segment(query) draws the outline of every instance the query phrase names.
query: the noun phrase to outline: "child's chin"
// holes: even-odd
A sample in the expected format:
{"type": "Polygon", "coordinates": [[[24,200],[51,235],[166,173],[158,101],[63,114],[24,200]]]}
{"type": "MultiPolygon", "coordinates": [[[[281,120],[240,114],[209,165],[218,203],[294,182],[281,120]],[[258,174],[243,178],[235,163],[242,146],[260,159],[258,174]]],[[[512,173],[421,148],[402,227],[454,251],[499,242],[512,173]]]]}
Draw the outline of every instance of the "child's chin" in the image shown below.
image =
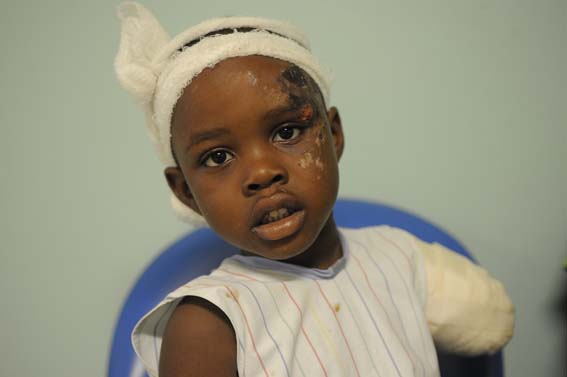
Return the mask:
{"type": "Polygon", "coordinates": [[[275,241],[262,241],[262,247],[258,248],[255,254],[269,259],[281,261],[286,261],[300,255],[308,249],[312,245],[316,238],[316,236],[310,237],[302,232],[298,232],[288,237],[275,241]]]}

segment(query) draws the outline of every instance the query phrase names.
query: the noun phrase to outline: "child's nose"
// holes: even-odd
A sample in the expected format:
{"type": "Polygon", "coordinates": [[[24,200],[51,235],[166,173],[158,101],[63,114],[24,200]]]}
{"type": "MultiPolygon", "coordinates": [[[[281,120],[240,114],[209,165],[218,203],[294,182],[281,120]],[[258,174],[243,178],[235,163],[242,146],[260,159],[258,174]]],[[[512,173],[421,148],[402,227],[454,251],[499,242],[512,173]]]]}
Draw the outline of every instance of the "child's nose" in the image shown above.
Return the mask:
{"type": "Polygon", "coordinates": [[[246,177],[243,182],[243,189],[244,195],[249,196],[270,187],[274,185],[282,185],[287,183],[288,179],[288,175],[286,170],[279,161],[271,160],[264,160],[262,161],[256,161],[249,164],[246,168],[247,172],[246,177]]]}

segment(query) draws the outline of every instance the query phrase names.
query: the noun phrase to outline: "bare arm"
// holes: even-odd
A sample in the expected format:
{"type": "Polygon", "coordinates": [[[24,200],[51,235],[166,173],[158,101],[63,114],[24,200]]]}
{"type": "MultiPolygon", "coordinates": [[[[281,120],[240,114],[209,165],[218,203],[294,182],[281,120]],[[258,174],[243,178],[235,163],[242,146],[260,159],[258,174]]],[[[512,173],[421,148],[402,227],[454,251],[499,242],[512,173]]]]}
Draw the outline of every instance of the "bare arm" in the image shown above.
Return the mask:
{"type": "Polygon", "coordinates": [[[197,376],[237,377],[236,350],[236,340],[233,328],[225,314],[213,304],[201,298],[191,296],[184,298],[174,311],[165,329],[160,356],[159,369],[159,377],[188,377],[197,376]]]}

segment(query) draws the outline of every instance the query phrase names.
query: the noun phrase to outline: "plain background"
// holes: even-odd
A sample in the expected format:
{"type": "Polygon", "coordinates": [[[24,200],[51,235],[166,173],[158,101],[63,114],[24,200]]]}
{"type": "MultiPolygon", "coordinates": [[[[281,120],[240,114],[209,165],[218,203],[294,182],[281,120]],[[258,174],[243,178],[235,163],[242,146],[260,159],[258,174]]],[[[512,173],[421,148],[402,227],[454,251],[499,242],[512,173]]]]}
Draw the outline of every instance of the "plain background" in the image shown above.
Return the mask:
{"type": "MultiPolygon", "coordinates": [[[[463,241],[489,271],[504,283],[517,307],[516,335],[505,351],[508,376],[561,376],[565,371],[565,319],[561,319],[559,303],[567,282],[562,264],[567,255],[567,28],[567,1],[302,1],[154,1],[144,1],[172,34],[214,15],[261,15],[290,20],[306,31],[319,58],[335,72],[332,103],[340,108],[348,143],[341,165],[341,196],[373,199],[405,208],[441,224],[463,241]]],[[[142,270],[164,247],[190,229],[177,221],[168,206],[168,193],[160,165],[146,137],[142,113],[115,81],[112,63],[119,39],[119,25],[115,15],[116,1],[13,0],[0,2],[0,195],[0,300],[0,376],[105,376],[113,327],[126,293],[142,270]]]]}

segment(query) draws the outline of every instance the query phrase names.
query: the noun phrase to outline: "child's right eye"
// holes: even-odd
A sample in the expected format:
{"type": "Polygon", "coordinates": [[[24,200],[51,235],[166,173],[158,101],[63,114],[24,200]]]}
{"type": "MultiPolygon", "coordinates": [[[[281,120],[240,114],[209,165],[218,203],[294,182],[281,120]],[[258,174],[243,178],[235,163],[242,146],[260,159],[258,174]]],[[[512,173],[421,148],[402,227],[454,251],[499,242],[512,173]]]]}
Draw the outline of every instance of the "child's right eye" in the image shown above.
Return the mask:
{"type": "Polygon", "coordinates": [[[205,155],[202,161],[202,165],[209,167],[216,167],[224,164],[228,162],[235,157],[229,152],[225,150],[214,150],[205,155]]]}

